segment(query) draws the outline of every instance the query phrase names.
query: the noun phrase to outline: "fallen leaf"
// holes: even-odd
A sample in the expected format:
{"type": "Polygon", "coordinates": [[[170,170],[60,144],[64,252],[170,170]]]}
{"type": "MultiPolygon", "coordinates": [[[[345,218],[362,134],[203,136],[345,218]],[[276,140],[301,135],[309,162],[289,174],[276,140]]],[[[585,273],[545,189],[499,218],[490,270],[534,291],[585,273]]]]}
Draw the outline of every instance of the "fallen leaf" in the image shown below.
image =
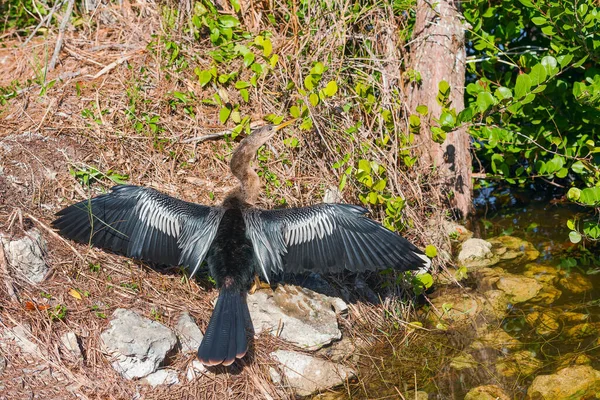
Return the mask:
{"type": "Polygon", "coordinates": [[[75,298],[79,300],[83,299],[82,298],[81,294],[75,289],[71,288],[70,290],[69,288],[68,294],[75,298]]]}

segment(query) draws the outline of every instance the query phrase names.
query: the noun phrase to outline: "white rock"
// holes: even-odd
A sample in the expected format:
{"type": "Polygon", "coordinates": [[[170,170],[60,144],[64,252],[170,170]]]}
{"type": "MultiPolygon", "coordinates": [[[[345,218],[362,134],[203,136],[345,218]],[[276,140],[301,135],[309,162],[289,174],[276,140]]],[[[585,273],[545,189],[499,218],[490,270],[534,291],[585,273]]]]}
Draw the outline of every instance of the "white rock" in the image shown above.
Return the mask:
{"type": "Polygon", "coordinates": [[[203,338],[203,334],[195,322],[192,316],[188,312],[184,312],[179,318],[175,328],[175,330],[180,341],[183,352],[196,352],[203,338]]]}
{"type": "Polygon", "coordinates": [[[348,379],[355,377],[355,371],[344,366],[320,359],[304,354],[291,351],[281,350],[277,350],[269,355],[283,365],[281,368],[286,382],[299,396],[307,396],[316,392],[325,390],[342,384],[348,379]]]}
{"type": "Polygon", "coordinates": [[[127,379],[140,378],[146,376],[155,371],[177,344],[177,339],[174,333],[165,326],[142,316],[133,311],[125,309],[117,309],[113,314],[113,318],[110,322],[109,327],[100,334],[103,351],[109,354],[113,359],[112,365],[114,369],[127,379]]]}
{"type": "Polygon", "coordinates": [[[148,375],[142,381],[154,387],[161,385],[166,385],[170,386],[176,384],[180,382],[179,379],[178,374],[175,370],[169,369],[160,369],[155,372],[148,375]]]}
{"type": "Polygon", "coordinates": [[[77,336],[74,332],[70,331],[71,332],[67,332],[60,337],[61,341],[66,349],[70,352],[77,358],[82,357],[82,353],[79,344],[77,336]]]}
{"type": "Polygon", "coordinates": [[[197,359],[196,359],[192,361],[191,365],[189,365],[187,369],[186,376],[187,380],[190,381],[194,380],[198,375],[210,373],[202,363],[197,359]]]}
{"type": "Polygon", "coordinates": [[[265,291],[258,291],[252,295],[248,295],[247,300],[256,335],[266,331],[300,347],[311,350],[315,350],[336,340],[341,338],[341,332],[338,327],[336,313],[333,307],[342,308],[340,304],[341,300],[332,298],[306,289],[288,285],[280,285],[272,294],[265,291]]]}
{"type": "Polygon", "coordinates": [[[39,358],[44,357],[38,345],[29,339],[33,337],[30,330],[28,326],[18,325],[13,328],[5,329],[0,336],[4,340],[0,340],[0,346],[4,348],[9,340],[14,341],[21,350],[25,353],[39,358]]]}
{"type": "Polygon", "coordinates": [[[34,228],[26,232],[22,238],[15,240],[11,240],[7,235],[0,235],[0,243],[3,245],[6,258],[10,266],[33,284],[37,284],[43,281],[47,274],[49,269],[44,259],[47,247],[45,240],[38,229],[34,228]]]}
{"type": "Polygon", "coordinates": [[[501,260],[499,257],[493,254],[492,249],[492,244],[482,239],[471,238],[463,242],[458,258],[459,263],[462,264],[468,268],[473,268],[488,267],[497,263],[501,260]]]}

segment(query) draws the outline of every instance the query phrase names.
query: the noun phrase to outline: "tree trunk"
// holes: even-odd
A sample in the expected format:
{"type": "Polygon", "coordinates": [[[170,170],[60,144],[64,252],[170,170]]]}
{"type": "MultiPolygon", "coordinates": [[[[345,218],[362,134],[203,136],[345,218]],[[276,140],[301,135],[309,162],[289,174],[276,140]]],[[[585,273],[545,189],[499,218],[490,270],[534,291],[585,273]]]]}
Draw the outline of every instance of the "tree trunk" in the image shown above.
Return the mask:
{"type": "Polygon", "coordinates": [[[409,96],[409,107],[414,114],[417,105],[427,105],[429,112],[428,117],[422,117],[420,134],[415,137],[422,156],[420,161],[422,165],[435,171],[439,187],[450,201],[450,206],[461,213],[462,219],[471,212],[472,202],[471,158],[469,136],[466,129],[459,129],[448,133],[445,142],[440,144],[433,141],[430,128],[440,116],[441,108],[436,99],[439,83],[443,80],[447,81],[451,89],[450,95],[451,107],[455,108],[457,113],[464,108],[465,58],[464,28],[460,20],[459,1],[439,0],[435,2],[417,0],[417,11],[410,52],[410,67],[421,74],[421,84],[415,84],[409,96]]]}

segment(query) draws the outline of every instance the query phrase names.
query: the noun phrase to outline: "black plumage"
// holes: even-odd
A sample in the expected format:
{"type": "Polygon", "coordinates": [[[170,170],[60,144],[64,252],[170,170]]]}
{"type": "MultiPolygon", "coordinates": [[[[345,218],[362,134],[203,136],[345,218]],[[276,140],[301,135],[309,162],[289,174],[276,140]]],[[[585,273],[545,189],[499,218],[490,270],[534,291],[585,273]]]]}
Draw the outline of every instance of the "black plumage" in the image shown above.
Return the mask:
{"type": "Polygon", "coordinates": [[[60,211],[53,225],[67,238],[117,252],[128,256],[161,264],[186,266],[192,277],[205,259],[220,292],[217,302],[198,352],[199,359],[206,365],[229,365],[246,354],[248,346],[246,331],[252,326],[244,296],[257,272],[266,282],[285,273],[315,272],[366,271],[392,267],[401,271],[429,268],[429,261],[420,250],[403,238],[364,216],[368,210],[361,207],[343,204],[320,204],[308,207],[273,210],[260,209],[253,206],[258,190],[258,178],[250,166],[250,156],[284,124],[277,127],[271,126],[263,127],[244,140],[233,155],[231,165],[233,174],[240,180],[240,186],[227,196],[221,206],[211,207],[182,201],[149,188],[128,185],[116,186],[108,193],[70,206],[60,211]]]}

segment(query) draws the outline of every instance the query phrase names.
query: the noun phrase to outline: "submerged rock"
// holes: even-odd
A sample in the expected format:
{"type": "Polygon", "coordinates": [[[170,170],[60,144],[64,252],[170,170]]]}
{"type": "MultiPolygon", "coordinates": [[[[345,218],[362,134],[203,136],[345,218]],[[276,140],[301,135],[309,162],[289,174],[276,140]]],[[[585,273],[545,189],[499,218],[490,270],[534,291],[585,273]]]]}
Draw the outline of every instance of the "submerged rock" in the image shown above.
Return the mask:
{"type": "Polygon", "coordinates": [[[578,294],[594,289],[591,282],[588,278],[577,272],[564,273],[564,272],[560,275],[564,275],[560,278],[559,283],[563,288],[573,293],[578,294]]]}
{"type": "Polygon", "coordinates": [[[538,375],[533,381],[527,392],[528,398],[532,400],[553,400],[576,399],[591,399],[600,397],[600,372],[589,366],[576,366],[565,368],[552,375],[538,375]]]}
{"type": "Polygon", "coordinates": [[[280,285],[272,294],[266,291],[259,291],[246,297],[256,334],[266,331],[302,348],[310,350],[316,350],[336,340],[341,338],[341,332],[338,327],[336,310],[346,311],[345,303],[339,299],[330,297],[299,287],[288,285],[280,285]]]}
{"type": "Polygon", "coordinates": [[[535,311],[527,315],[525,319],[530,326],[535,329],[536,333],[542,336],[545,336],[556,333],[559,330],[560,326],[559,322],[557,320],[557,314],[552,311],[547,310],[545,311],[535,311]]]}
{"type": "Polygon", "coordinates": [[[569,353],[559,358],[557,366],[558,370],[568,367],[576,365],[592,365],[592,359],[585,354],[569,353]]]}
{"type": "Polygon", "coordinates": [[[34,284],[42,282],[46,276],[49,270],[44,258],[47,250],[46,240],[37,229],[33,228],[25,233],[21,239],[11,240],[8,236],[0,235],[0,243],[4,248],[5,256],[9,265],[22,276],[34,284]]]}
{"type": "Polygon", "coordinates": [[[502,260],[511,260],[517,263],[532,261],[538,258],[540,253],[539,252],[532,243],[516,237],[510,236],[501,236],[493,238],[487,240],[492,246],[492,253],[502,260]]]}
{"type": "Polygon", "coordinates": [[[558,282],[559,274],[558,269],[552,266],[537,264],[527,264],[525,267],[524,276],[534,279],[541,283],[554,284],[558,282]]]}
{"type": "Polygon", "coordinates": [[[307,396],[317,392],[326,390],[343,384],[346,380],[354,378],[356,374],[355,371],[350,368],[321,359],[297,352],[282,350],[278,350],[269,355],[281,364],[281,374],[277,371],[273,369],[271,372],[271,376],[274,382],[279,384],[283,383],[294,389],[295,393],[301,396],[307,396]]]}
{"type": "Polygon", "coordinates": [[[496,369],[499,374],[504,377],[527,376],[531,375],[543,366],[543,362],[535,358],[534,354],[529,351],[523,350],[507,355],[507,356],[496,361],[496,369]]]}
{"type": "Polygon", "coordinates": [[[457,371],[461,371],[470,369],[474,369],[478,368],[480,363],[476,361],[473,355],[467,353],[462,355],[455,357],[450,360],[450,368],[451,368],[457,371]]]}
{"type": "Polygon", "coordinates": [[[203,338],[203,334],[195,322],[192,316],[187,312],[183,312],[179,318],[175,328],[183,352],[196,352],[203,338]]]}
{"type": "Polygon", "coordinates": [[[497,288],[507,294],[512,303],[521,303],[532,299],[539,293],[543,286],[535,280],[535,279],[513,274],[507,274],[504,276],[500,277],[496,283],[497,288]]]}
{"type": "Polygon", "coordinates": [[[566,311],[568,312],[561,312],[558,316],[559,319],[564,322],[569,322],[573,323],[580,322],[584,322],[588,320],[589,318],[589,314],[570,312],[566,311]]]}
{"type": "Polygon", "coordinates": [[[501,258],[491,252],[492,245],[486,240],[472,238],[467,240],[462,244],[460,252],[457,259],[459,263],[470,269],[475,269],[492,266],[500,261],[501,258]]]}
{"type": "Polygon", "coordinates": [[[133,311],[125,309],[116,309],[107,329],[101,333],[100,337],[103,345],[103,350],[111,356],[113,368],[127,379],[140,378],[148,375],[155,371],[163,362],[167,355],[173,350],[177,343],[177,339],[174,333],[167,327],[157,322],[144,317],[133,311]]]}
{"type": "Polygon", "coordinates": [[[487,385],[483,386],[480,386],[472,389],[465,395],[464,400],[510,400],[511,398],[504,390],[499,387],[495,385],[487,385]]]}
{"type": "Polygon", "coordinates": [[[506,312],[509,301],[504,292],[496,290],[491,290],[482,294],[475,292],[467,292],[461,288],[451,288],[431,295],[430,300],[432,306],[430,312],[427,316],[428,321],[435,326],[438,322],[460,324],[473,322],[479,317],[483,318],[489,322],[493,320],[502,319],[506,312]]]}
{"type": "Polygon", "coordinates": [[[524,345],[519,341],[511,336],[501,328],[492,328],[486,332],[484,327],[481,332],[478,332],[477,338],[470,346],[471,348],[476,349],[490,348],[506,352],[512,350],[521,348],[524,345]]]}
{"type": "Polygon", "coordinates": [[[600,334],[600,323],[589,323],[585,322],[587,323],[578,324],[567,329],[565,329],[564,334],[567,339],[576,340],[580,340],[586,337],[600,334]]]}

